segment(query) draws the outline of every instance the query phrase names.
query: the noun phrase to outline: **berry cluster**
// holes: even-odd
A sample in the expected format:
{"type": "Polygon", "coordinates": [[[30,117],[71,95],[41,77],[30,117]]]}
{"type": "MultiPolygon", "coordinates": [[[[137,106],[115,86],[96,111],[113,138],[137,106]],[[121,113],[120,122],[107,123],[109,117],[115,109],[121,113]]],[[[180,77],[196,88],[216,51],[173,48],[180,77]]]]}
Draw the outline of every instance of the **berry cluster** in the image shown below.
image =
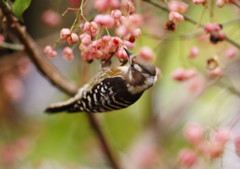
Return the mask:
{"type": "Polygon", "coordinates": [[[209,158],[211,160],[213,160],[223,155],[225,148],[226,144],[231,141],[231,140],[234,141],[236,153],[239,155],[240,147],[240,137],[236,136],[234,140],[232,140],[233,134],[228,128],[222,128],[216,129],[213,131],[208,135],[204,128],[201,125],[192,123],[186,126],[184,130],[184,137],[188,143],[190,143],[193,148],[186,148],[182,149],[179,153],[179,160],[181,164],[190,168],[191,167],[196,164],[198,160],[201,156],[209,158]]]}
{"type": "MultiPolygon", "coordinates": [[[[143,23],[143,19],[142,15],[134,13],[135,9],[133,1],[129,0],[121,2],[114,0],[95,0],[94,4],[94,8],[100,12],[100,13],[95,16],[91,22],[84,19],[84,22],[79,23],[79,26],[74,26],[74,29],[64,28],[60,31],[60,39],[65,40],[68,45],[79,44],[79,49],[81,53],[81,56],[85,61],[90,62],[95,59],[107,60],[114,55],[119,59],[127,59],[127,54],[123,47],[131,49],[135,47],[134,41],[141,36],[141,32],[140,28],[143,23]],[[115,33],[114,37],[108,32],[115,33]]],[[[140,55],[146,60],[150,60],[153,56],[153,51],[149,48],[145,47],[141,50],[140,55]]],[[[63,57],[67,60],[71,61],[74,57],[72,49],[69,47],[63,48],[63,57]]],[[[57,56],[57,52],[52,48],[50,46],[46,46],[44,51],[48,57],[53,58],[57,56]]]]}

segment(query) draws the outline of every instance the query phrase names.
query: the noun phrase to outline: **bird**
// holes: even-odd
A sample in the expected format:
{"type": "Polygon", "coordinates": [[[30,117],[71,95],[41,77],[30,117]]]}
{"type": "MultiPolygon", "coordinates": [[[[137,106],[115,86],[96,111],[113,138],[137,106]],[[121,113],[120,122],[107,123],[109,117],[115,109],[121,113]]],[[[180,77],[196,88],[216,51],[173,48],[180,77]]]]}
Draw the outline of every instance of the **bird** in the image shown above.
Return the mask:
{"type": "Polygon", "coordinates": [[[82,87],[80,88],[75,96],[66,101],[61,102],[52,104],[44,111],[50,114],[61,112],[66,112],[70,113],[79,112],[93,113],[102,112],[107,112],[122,109],[127,107],[131,105],[137,101],[142,95],[145,91],[154,85],[157,80],[157,70],[155,66],[151,63],[142,59],[139,55],[134,54],[130,52],[125,48],[128,58],[127,64],[125,65],[109,68],[101,71],[82,87]]]}

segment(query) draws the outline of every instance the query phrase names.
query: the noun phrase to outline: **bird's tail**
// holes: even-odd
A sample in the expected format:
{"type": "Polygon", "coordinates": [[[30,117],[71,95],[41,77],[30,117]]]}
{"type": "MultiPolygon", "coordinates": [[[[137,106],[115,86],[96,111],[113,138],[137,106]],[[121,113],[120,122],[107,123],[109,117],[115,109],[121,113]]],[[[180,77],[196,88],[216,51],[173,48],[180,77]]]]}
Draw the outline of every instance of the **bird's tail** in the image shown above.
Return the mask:
{"type": "Polygon", "coordinates": [[[66,111],[70,111],[69,110],[72,106],[73,105],[75,100],[71,99],[70,100],[63,102],[55,103],[51,105],[48,107],[47,108],[45,111],[47,113],[51,114],[58,113],[66,111]]]}

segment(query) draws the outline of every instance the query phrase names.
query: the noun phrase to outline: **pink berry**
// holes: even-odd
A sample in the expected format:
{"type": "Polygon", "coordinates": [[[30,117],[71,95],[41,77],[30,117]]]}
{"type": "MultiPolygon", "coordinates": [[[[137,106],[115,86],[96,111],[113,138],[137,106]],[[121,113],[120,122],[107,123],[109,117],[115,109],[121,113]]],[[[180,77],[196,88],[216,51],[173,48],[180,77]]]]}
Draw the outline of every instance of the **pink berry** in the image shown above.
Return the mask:
{"type": "Polygon", "coordinates": [[[120,59],[127,59],[128,58],[127,54],[123,48],[124,47],[119,47],[116,53],[115,54],[116,57],[120,59]]]}
{"type": "Polygon", "coordinates": [[[189,125],[185,127],[184,131],[184,135],[185,137],[188,142],[194,145],[198,145],[202,142],[204,134],[204,129],[198,124],[189,124],[189,125]]]}
{"type": "Polygon", "coordinates": [[[216,142],[212,142],[209,147],[209,148],[208,152],[210,157],[212,160],[217,158],[221,156],[223,154],[224,150],[224,145],[220,143],[216,142]]]}
{"type": "Polygon", "coordinates": [[[141,30],[142,29],[138,28],[132,31],[132,34],[135,38],[139,38],[141,34],[141,30]]]}
{"type": "Polygon", "coordinates": [[[210,23],[206,24],[204,28],[205,32],[209,33],[213,31],[220,31],[221,30],[221,26],[218,24],[217,24],[210,23]]]}
{"type": "Polygon", "coordinates": [[[129,19],[129,23],[132,24],[137,28],[141,26],[142,26],[143,22],[143,16],[139,14],[134,14],[130,15],[128,19],[129,19]]]}
{"type": "Polygon", "coordinates": [[[72,48],[68,47],[65,47],[63,50],[63,58],[67,60],[68,61],[72,61],[74,57],[73,51],[72,48]]]}
{"type": "Polygon", "coordinates": [[[0,35],[0,43],[5,41],[5,39],[3,35],[1,33],[0,35]]]}
{"type": "Polygon", "coordinates": [[[135,44],[125,40],[124,39],[123,43],[126,47],[131,49],[135,47],[135,44]]]}
{"type": "Polygon", "coordinates": [[[225,51],[225,56],[228,58],[232,58],[236,56],[236,49],[234,48],[230,48],[225,51]]]}
{"type": "Polygon", "coordinates": [[[215,132],[213,136],[214,137],[214,141],[219,143],[223,145],[225,145],[227,141],[228,142],[231,138],[231,133],[229,129],[223,128],[224,129],[219,129],[216,131],[215,132]]]}
{"type": "Polygon", "coordinates": [[[191,1],[195,4],[203,4],[203,6],[206,2],[207,4],[207,0],[193,0],[191,1]]]}
{"type": "Polygon", "coordinates": [[[24,90],[23,84],[22,82],[17,76],[13,74],[8,74],[10,75],[6,75],[2,77],[2,83],[1,81],[2,85],[3,91],[5,91],[9,98],[13,101],[17,101],[21,99],[24,93],[23,94],[24,90]]]}
{"type": "Polygon", "coordinates": [[[110,7],[111,9],[115,9],[120,8],[120,7],[121,3],[120,5],[121,1],[117,0],[110,0],[110,7]]]}
{"type": "Polygon", "coordinates": [[[58,54],[57,51],[53,50],[55,51],[53,51],[50,53],[49,53],[48,57],[53,58],[57,57],[58,54]]]}
{"type": "Polygon", "coordinates": [[[179,81],[183,81],[186,80],[185,71],[183,68],[178,68],[177,71],[176,69],[172,75],[172,78],[175,80],[179,81]]]}
{"type": "Polygon", "coordinates": [[[175,0],[173,0],[168,3],[168,7],[169,11],[174,11],[182,14],[186,13],[187,9],[188,9],[188,5],[186,3],[179,1],[175,0]]]}
{"type": "Polygon", "coordinates": [[[181,150],[178,156],[178,158],[181,164],[189,168],[193,166],[197,162],[198,158],[197,154],[193,151],[189,149],[185,149],[181,150]]]}
{"type": "Polygon", "coordinates": [[[95,0],[94,3],[94,8],[100,12],[104,12],[108,10],[110,7],[110,5],[109,0],[95,0]]]}
{"type": "Polygon", "coordinates": [[[65,40],[70,36],[71,32],[71,30],[67,28],[63,28],[60,32],[60,38],[61,40],[65,40]]]}
{"type": "Polygon", "coordinates": [[[212,70],[209,70],[208,75],[209,77],[213,78],[218,77],[222,77],[223,75],[222,69],[218,67],[212,70]]]}
{"type": "Polygon", "coordinates": [[[98,23],[92,22],[86,22],[83,27],[83,30],[87,33],[93,37],[97,36],[97,35],[99,28],[97,24],[98,23]]]}
{"type": "Polygon", "coordinates": [[[79,40],[79,38],[77,34],[75,33],[71,33],[70,36],[66,37],[68,38],[66,39],[68,44],[74,44],[78,42],[79,40]]]}
{"type": "Polygon", "coordinates": [[[42,22],[48,26],[51,27],[55,27],[59,25],[61,21],[61,17],[60,14],[53,10],[48,10],[44,11],[41,17],[42,22]]]}
{"type": "Polygon", "coordinates": [[[81,0],[68,0],[68,3],[72,6],[76,6],[76,7],[80,6],[81,2],[81,0]]]}
{"type": "Polygon", "coordinates": [[[120,1],[118,0],[95,0],[94,4],[94,8],[100,12],[105,12],[110,9],[115,9],[120,7],[120,1]]]}
{"type": "Polygon", "coordinates": [[[128,34],[127,30],[125,26],[120,26],[116,29],[115,33],[120,37],[123,37],[128,34]]]}
{"type": "Polygon", "coordinates": [[[45,46],[44,51],[43,49],[44,53],[49,53],[53,51],[53,49],[50,45],[46,45],[48,46],[45,46]]]}
{"type": "Polygon", "coordinates": [[[216,0],[216,5],[221,8],[222,7],[224,6],[225,2],[225,0],[216,0]]]}
{"type": "Polygon", "coordinates": [[[85,33],[80,35],[81,43],[85,45],[89,45],[91,42],[91,36],[89,34],[85,33]]]}
{"type": "Polygon", "coordinates": [[[189,54],[189,58],[195,58],[199,53],[199,49],[196,47],[192,47],[189,54]]]}
{"type": "Polygon", "coordinates": [[[52,47],[48,45],[48,46],[45,47],[43,51],[45,52],[43,53],[47,53],[46,54],[49,58],[53,58],[57,57],[58,54],[57,53],[52,47]]]}
{"type": "Polygon", "coordinates": [[[184,21],[184,18],[182,14],[181,16],[181,14],[177,12],[171,11],[169,14],[169,20],[176,24],[179,22],[184,21]]]}
{"type": "Polygon", "coordinates": [[[186,70],[182,68],[179,68],[173,72],[172,77],[174,80],[180,81],[184,81],[189,79],[192,78],[197,75],[197,72],[195,70],[191,70],[190,68],[190,70],[186,70]]]}
{"type": "Polygon", "coordinates": [[[113,28],[115,26],[115,22],[114,20],[110,15],[106,14],[99,14],[95,16],[94,21],[95,22],[101,26],[103,26],[109,28],[113,28]]]}
{"type": "Polygon", "coordinates": [[[140,57],[147,61],[152,60],[154,56],[154,53],[151,48],[145,46],[141,48],[139,54],[140,57]]]}
{"type": "Polygon", "coordinates": [[[119,21],[121,19],[122,13],[120,10],[116,9],[111,11],[111,16],[113,17],[115,21],[119,21]]]}
{"type": "Polygon", "coordinates": [[[235,137],[234,142],[235,147],[235,151],[238,156],[240,156],[240,136],[239,135],[235,137]]]}
{"type": "Polygon", "coordinates": [[[195,75],[195,76],[188,80],[187,83],[185,83],[186,88],[189,90],[190,94],[192,94],[192,96],[198,96],[203,92],[205,85],[205,80],[199,75],[195,75]]]}
{"type": "Polygon", "coordinates": [[[188,69],[190,70],[185,70],[185,75],[186,79],[189,79],[194,77],[198,74],[197,73],[195,70],[192,69],[188,69]]]}

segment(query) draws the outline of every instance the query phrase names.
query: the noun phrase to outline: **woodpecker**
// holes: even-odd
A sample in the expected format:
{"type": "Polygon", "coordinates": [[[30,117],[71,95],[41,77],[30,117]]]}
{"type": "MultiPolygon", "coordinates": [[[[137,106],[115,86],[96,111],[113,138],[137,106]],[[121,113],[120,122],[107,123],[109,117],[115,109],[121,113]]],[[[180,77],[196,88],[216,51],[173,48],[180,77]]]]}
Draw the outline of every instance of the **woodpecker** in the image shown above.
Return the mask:
{"type": "Polygon", "coordinates": [[[157,72],[155,67],[150,62],[144,61],[140,56],[130,53],[126,48],[125,50],[128,56],[128,64],[125,66],[120,66],[106,69],[100,72],[81,88],[75,96],[64,102],[56,103],[49,106],[46,110],[47,113],[55,113],[64,111],[69,113],[76,112],[85,112],[89,113],[102,112],[106,112],[114,110],[117,110],[128,107],[139,99],[145,90],[146,90],[153,86],[157,79],[157,72]]]}

